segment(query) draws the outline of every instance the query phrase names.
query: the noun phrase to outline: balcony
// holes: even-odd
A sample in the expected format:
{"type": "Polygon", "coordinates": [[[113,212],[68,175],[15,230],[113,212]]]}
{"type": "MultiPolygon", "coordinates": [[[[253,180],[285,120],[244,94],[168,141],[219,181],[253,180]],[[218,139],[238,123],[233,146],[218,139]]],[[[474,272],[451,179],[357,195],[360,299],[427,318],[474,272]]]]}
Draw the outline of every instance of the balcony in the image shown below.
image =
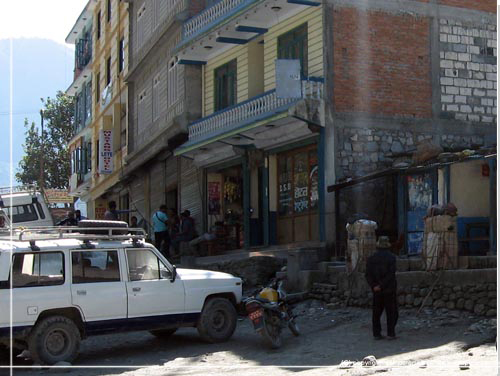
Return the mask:
{"type": "Polygon", "coordinates": [[[212,26],[218,23],[236,13],[243,8],[259,0],[221,0],[194,17],[185,22],[183,29],[183,39],[189,39],[203,31],[207,30],[212,26]]]}
{"type": "Polygon", "coordinates": [[[184,22],[183,27],[182,42],[176,47],[181,63],[188,64],[205,62],[235,45],[244,44],[261,34],[266,33],[269,28],[310,7],[320,6],[322,2],[309,0],[220,0],[195,16],[184,22]]]}
{"type": "Polygon", "coordinates": [[[92,56],[92,38],[87,38],[85,39],[79,39],[75,45],[75,70],[83,70],[91,60],[92,56]]]}
{"type": "Polygon", "coordinates": [[[232,106],[212,114],[193,123],[188,126],[189,141],[180,148],[178,154],[182,154],[184,150],[193,149],[196,145],[208,142],[212,140],[224,138],[225,135],[231,135],[245,129],[250,125],[259,123],[276,115],[285,113],[299,102],[304,100],[321,101],[323,97],[323,78],[311,77],[301,81],[301,96],[297,98],[277,98],[275,89],[266,92],[258,96],[232,106]]]}

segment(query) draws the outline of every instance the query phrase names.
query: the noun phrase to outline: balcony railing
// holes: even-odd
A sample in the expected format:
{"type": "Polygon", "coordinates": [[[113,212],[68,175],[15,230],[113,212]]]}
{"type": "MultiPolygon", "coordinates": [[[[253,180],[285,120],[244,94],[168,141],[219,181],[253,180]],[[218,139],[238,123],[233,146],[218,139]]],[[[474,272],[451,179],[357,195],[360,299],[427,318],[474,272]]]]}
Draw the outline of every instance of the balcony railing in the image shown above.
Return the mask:
{"type": "Polygon", "coordinates": [[[90,61],[92,57],[92,41],[89,37],[89,39],[79,39],[75,46],[75,68],[81,70],[85,68],[90,61]]]}
{"type": "Polygon", "coordinates": [[[256,0],[221,0],[190,19],[184,23],[183,30],[183,39],[188,39],[213,23],[220,22],[221,18],[249,4],[256,2],[256,0]]]}
{"type": "Polygon", "coordinates": [[[306,80],[302,80],[301,98],[277,98],[275,89],[266,92],[258,96],[212,114],[193,123],[188,127],[189,137],[189,142],[195,142],[201,139],[220,133],[231,130],[235,126],[251,122],[260,118],[265,118],[267,114],[277,113],[285,110],[301,99],[313,99],[318,100],[322,99],[323,83],[323,79],[312,77],[306,80]]]}

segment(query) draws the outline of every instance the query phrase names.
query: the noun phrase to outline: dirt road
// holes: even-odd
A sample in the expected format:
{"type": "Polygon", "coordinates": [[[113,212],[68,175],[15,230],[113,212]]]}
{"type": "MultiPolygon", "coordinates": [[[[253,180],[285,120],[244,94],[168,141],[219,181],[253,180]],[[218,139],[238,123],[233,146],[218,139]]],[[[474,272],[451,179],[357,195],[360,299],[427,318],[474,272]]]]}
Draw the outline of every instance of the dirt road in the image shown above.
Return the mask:
{"type": "MultiPolygon", "coordinates": [[[[211,345],[201,342],[195,329],[181,329],[168,340],[160,340],[145,332],[94,337],[82,342],[81,354],[74,365],[80,367],[98,366],[98,368],[24,369],[14,369],[13,375],[34,375],[58,372],[69,372],[73,375],[89,376],[94,375],[204,375],[208,374],[227,375],[234,374],[257,375],[286,375],[298,373],[305,375],[367,375],[382,371],[389,375],[454,375],[458,374],[487,376],[497,374],[497,364],[494,340],[496,333],[496,320],[478,318],[466,313],[425,311],[416,319],[414,310],[401,310],[398,326],[398,339],[376,341],[371,337],[370,326],[371,311],[365,309],[349,308],[333,310],[326,309],[319,301],[305,301],[296,308],[300,315],[298,320],[302,333],[301,337],[293,337],[289,331],[284,332],[283,347],[277,351],[268,349],[246,319],[239,320],[236,332],[229,342],[211,345]],[[363,368],[360,361],[367,355],[374,355],[378,361],[378,366],[373,368],[363,368]],[[357,361],[351,369],[339,369],[338,364],[345,359],[357,361]],[[470,369],[462,371],[458,368],[460,363],[469,363],[470,369]],[[426,362],[426,368],[419,368],[422,362],[426,362]]],[[[30,366],[30,359],[17,359],[16,366],[30,366]]],[[[0,373],[9,374],[10,370],[3,368],[0,373]]]]}

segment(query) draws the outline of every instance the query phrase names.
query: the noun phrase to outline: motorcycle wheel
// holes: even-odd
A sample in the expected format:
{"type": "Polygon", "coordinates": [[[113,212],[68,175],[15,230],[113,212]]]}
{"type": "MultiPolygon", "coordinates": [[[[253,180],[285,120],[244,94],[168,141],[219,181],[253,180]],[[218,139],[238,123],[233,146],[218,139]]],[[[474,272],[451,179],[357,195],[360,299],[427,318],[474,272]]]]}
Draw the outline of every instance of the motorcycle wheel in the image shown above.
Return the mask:
{"type": "Polygon", "coordinates": [[[294,336],[299,336],[300,334],[300,332],[299,327],[294,318],[292,318],[288,323],[288,327],[294,336]]]}
{"type": "Polygon", "coordinates": [[[269,345],[272,349],[276,349],[281,347],[282,343],[281,336],[281,328],[279,322],[274,324],[274,320],[279,320],[271,314],[266,312],[264,316],[264,326],[260,333],[264,339],[269,345]]]}

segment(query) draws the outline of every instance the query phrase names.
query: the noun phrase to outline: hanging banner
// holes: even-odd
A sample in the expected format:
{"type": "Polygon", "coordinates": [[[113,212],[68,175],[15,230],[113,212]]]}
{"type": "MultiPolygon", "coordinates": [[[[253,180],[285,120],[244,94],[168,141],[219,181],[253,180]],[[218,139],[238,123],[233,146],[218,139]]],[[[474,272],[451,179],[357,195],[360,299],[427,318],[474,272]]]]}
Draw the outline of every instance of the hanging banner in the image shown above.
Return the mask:
{"type": "Polygon", "coordinates": [[[69,196],[68,191],[69,190],[59,189],[45,189],[44,192],[46,196],[48,203],[52,204],[55,203],[67,203],[72,204],[74,200],[73,197],[69,196]]]}
{"type": "Polygon", "coordinates": [[[111,130],[101,130],[99,136],[99,173],[104,174],[109,174],[113,172],[113,136],[111,130]]]}

